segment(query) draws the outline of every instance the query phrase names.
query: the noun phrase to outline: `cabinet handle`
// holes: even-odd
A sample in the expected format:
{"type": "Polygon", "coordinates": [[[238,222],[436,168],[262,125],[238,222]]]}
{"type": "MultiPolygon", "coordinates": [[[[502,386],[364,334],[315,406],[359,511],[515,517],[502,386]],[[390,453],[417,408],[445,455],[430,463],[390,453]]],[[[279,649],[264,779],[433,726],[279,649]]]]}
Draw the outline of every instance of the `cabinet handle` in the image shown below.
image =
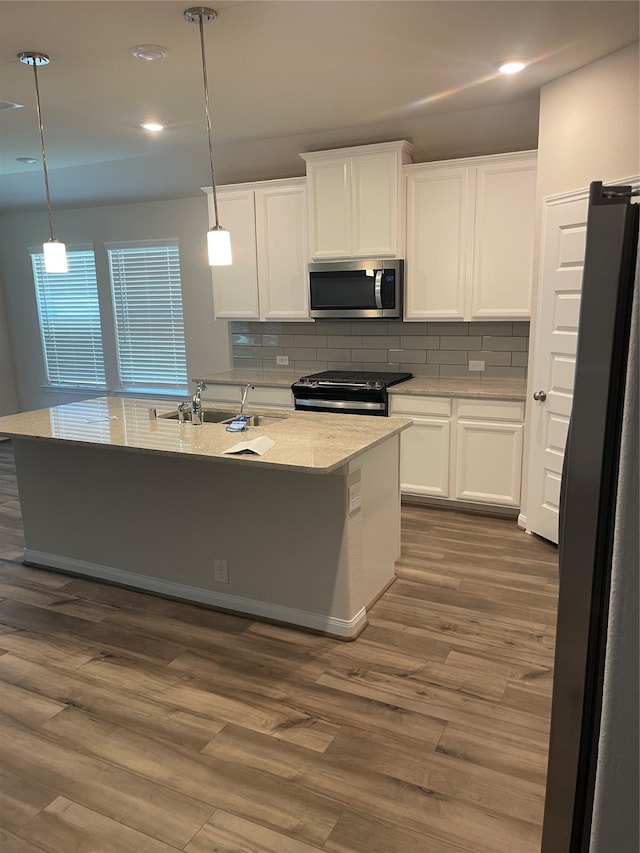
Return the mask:
{"type": "Polygon", "coordinates": [[[533,399],[537,401],[545,401],[547,396],[547,393],[543,390],[532,393],[534,394],[533,395],[533,399]]]}

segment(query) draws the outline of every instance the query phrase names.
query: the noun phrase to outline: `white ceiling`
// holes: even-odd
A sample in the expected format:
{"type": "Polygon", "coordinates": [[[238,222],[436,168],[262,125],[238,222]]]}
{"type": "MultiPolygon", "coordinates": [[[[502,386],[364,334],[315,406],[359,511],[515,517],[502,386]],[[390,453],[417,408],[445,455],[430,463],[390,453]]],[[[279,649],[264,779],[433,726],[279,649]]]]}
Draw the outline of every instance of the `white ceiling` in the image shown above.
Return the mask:
{"type": "MultiPolygon", "coordinates": [[[[415,161],[536,147],[539,88],[545,83],[638,40],[638,1],[528,0],[412,0],[354,0],[298,0],[294,2],[210,0],[219,17],[205,29],[218,183],[304,174],[301,151],[404,138],[416,143],[415,161]],[[535,61],[520,75],[507,78],[493,72],[494,62],[515,54],[535,61]]],[[[0,110],[0,204],[6,210],[43,208],[44,190],[41,164],[25,166],[16,157],[40,157],[33,71],[16,59],[19,51],[40,51],[51,55],[51,64],[38,71],[53,207],[194,196],[209,180],[198,26],[182,19],[189,0],[40,0],[0,0],[0,99],[24,104],[24,109],[0,110]],[[166,46],[169,55],[160,62],[143,62],[130,55],[132,45],[151,43],[166,46]],[[168,124],[166,132],[153,136],[139,129],[139,122],[153,118],[168,124]]]]}

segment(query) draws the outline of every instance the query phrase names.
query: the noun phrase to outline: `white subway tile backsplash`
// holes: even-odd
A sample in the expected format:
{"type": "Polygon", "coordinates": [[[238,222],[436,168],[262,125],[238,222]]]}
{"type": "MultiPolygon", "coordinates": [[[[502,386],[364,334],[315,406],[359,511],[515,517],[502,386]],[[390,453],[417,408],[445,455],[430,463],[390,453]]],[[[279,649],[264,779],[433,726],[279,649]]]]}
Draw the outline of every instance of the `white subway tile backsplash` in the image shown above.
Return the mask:
{"type": "Polygon", "coordinates": [[[329,347],[333,347],[342,348],[347,347],[351,349],[356,348],[361,348],[363,345],[363,340],[362,336],[342,335],[332,336],[334,335],[329,335],[326,345],[329,347]]]}
{"type": "Polygon", "coordinates": [[[289,322],[271,323],[236,321],[229,324],[234,364],[239,367],[275,368],[275,356],[280,354],[289,356],[288,368],[300,373],[311,373],[326,369],[379,370],[408,370],[418,375],[437,376],[465,376],[470,379],[485,376],[500,376],[516,378],[526,375],[529,323],[505,321],[489,322],[450,322],[344,321],[289,322]],[[468,359],[485,361],[485,372],[468,372],[468,359]]]}
{"type": "Polygon", "coordinates": [[[484,336],[482,339],[481,349],[489,351],[523,351],[527,349],[528,338],[520,337],[484,336]]]}
{"type": "Polygon", "coordinates": [[[427,350],[427,363],[436,364],[448,364],[467,365],[468,361],[468,354],[466,351],[456,350],[427,350]]]}
{"type": "Polygon", "coordinates": [[[440,345],[440,338],[432,335],[428,336],[424,335],[416,336],[401,335],[400,338],[400,347],[412,349],[423,348],[426,350],[434,349],[438,349],[440,345]]]}
{"type": "Polygon", "coordinates": [[[388,350],[384,349],[377,350],[373,349],[363,349],[352,351],[362,362],[387,362],[388,358],[388,350]]]}
{"type": "Polygon", "coordinates": [[[388,326],[388,321],[380,320],[374,321],[351,321],[351,327],[350,331],[352,335],[375,336],[385,335],[389,333],[388,326]]]}
{"type": "Polygon", "coordinates": [[[442,336],[440,339],[440,349],[447,350],[476,350],[482,348],[482,338],[474,336],[442,336]]]}
{"type": "Polygon", "coordinates": [[[488,366],[483,375],[488,378],[498,378],[521,379],[526,378],[526,369],[522,367],[512,367],[488,366]]]}
{"type": "Polygon", "coordinates": [[[484,360],[486,365],[505,366],[509,366],[513,364],[512,359],[512,353],[508,351],[473,351],[475,352],[470,351],[468,354],[468,360],[484,360]]]}
{"type": "Polygon", "coordinates": [[[511,355],[511,362],[512,366],[517,367],[528,367],[529,352],[513,352],[511,355]]]}
{"type": "Polygon", "coordinates": [[[337,361],[341,361],[346,362],[350,361],[352,351],[347,348],[318,348],[316,352],[316,356],[318,360],[337,361]]]}
{"type": "Polygon", "coordinates": [[[402,349],[389,349],[389,359],[392,361],[411,363],[426,363],[426,350],[414,349],[416,350],[402,349]]]}
{"type": "Polygon", "coordinates": [[[469,335],[469,324],[461,321],[459,322],[429,322],[427,325],[427,333],[430,335],[445,335],[449,336],[454,335],[469,335]]]}
{"type": "Polygon", "coordinates": [[[388,333],[398,335],[427,335],[427,322],[411,322],[389,321],[388,326],[388,333]]]}

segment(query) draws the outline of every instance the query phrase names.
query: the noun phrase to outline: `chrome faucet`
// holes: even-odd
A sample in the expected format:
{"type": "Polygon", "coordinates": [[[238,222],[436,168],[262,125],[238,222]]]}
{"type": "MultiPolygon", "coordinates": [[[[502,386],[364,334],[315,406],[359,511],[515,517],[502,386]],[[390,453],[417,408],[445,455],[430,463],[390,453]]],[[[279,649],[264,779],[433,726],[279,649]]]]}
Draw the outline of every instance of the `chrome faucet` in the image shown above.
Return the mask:
{"type": "Polygon", "coordinates": [[[240,416],[242,416],[247,397],[249,390],[253,390],[255,387],[252,383],[247,383],[243,390],[242,397],[240,405],[240,416]]]}
{"type": "Polygon", "coordinates": [[[202,413],[201,393],[208,388],[204,382],[198,382],[191,401],[191,423],[194,425],[199,425],[203,424],[202,413]]]}

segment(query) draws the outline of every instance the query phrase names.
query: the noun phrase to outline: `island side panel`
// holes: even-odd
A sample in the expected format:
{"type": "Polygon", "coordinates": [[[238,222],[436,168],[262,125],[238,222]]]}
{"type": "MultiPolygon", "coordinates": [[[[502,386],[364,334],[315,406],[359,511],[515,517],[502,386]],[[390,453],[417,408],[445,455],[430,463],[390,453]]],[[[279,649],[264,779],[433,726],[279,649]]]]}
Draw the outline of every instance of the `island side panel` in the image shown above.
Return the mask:
{"type": "MultiPolygon", "coordinates": [[[[28,561],[236,610],[350,637],[359,632],[366,623],[364,609],[371,599],[371,581],[363,581],[363,512],[348,514],[347,467],[327,476],[159,455],[24,439],[14,441],[28,561]],[[214,582],[214,558],[226,559],[229,567],[229,584],[214,582]]],[[[379,447],[360,456],[365,472],[379,447]]],[[[386,578],[393,577],[393,562],[386,566],[386,578]]]]}
{"type": "Polygon", "coordinates": [[[401,546],[400,535],[401,513],[400,480],[400,441],[397,435],[357,457],[350,463],[348,484],[360,482],[362,536],[361,549],[362,560],[360,595],[367,608],[395,579],[395,562],[399,558],[401,546]]]}

